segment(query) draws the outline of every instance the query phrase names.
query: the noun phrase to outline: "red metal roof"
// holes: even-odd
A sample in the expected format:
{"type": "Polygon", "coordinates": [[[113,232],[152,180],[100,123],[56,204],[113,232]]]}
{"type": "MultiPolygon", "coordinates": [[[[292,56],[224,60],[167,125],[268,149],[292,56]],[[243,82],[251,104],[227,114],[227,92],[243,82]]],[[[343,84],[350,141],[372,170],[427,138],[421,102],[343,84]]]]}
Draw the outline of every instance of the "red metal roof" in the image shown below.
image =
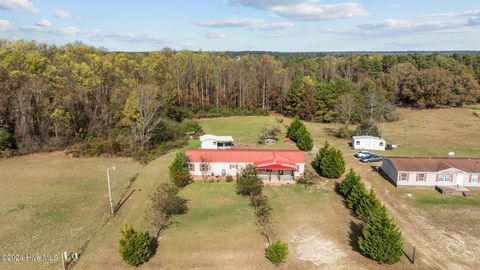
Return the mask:
{"type": "Polygon", "coordinates": [[[244,149],[190,149],[186,151],[186,156],[193,162],[223,162],[232,163],[236,162],[243,163],[254,163],[257,167],[274,165],[291,168],[296,167],[295,163],[305,163],[304,152],[297,150],[278,150],[244,149]]]}

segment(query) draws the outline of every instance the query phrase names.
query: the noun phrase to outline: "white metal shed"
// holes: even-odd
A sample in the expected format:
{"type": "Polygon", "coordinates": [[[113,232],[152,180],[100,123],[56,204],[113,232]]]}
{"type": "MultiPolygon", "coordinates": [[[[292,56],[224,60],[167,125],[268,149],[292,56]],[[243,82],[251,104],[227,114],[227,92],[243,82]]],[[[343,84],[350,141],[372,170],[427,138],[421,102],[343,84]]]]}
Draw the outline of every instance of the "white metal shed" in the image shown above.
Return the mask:
{"type": "Polygon", "coordinates": [[[353,136],[352,139],[352,145],[354,149],[375,150],[380,150],[384,151],[386,146],[386,141],[382,138],[380,138],[372,136],[353,136]]]}

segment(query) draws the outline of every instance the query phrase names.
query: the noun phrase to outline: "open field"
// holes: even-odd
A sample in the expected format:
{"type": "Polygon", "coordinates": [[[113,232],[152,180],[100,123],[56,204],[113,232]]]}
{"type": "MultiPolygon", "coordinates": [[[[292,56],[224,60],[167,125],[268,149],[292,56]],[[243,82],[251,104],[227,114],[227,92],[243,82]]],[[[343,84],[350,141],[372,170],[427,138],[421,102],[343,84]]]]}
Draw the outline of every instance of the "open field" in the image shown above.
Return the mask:
{"type": "MultiPolygon", "coordinates": [[[[342,197],[334,192],[334,181],[326,180],[309,190],[299,185],[264,188],[273,209],[273,216],[278,236],[290,244],[290,256],[281,269],[474,269],[480,253],[480,193],[476,193],[474,198],[444,197],[432,190],[395,188],[368,165],[359,163],[352,155],[354,151],[348,147],[348,140],[335,138],[332,132],[340,125],[307,123],[316,145],[313,151],[305,155],[309,161],[326,139],[344,151],[348,167],[352,167],[360,173],[367,186],[373,187],[399,224],[404,235],[406,252],[410,252],[413,245],[417,246],[417,263],[413,267],[406,257],[393,266],[380,265],[360,254],[354,240],[359,231],[358,222],[343,204],[342,197]]],[[[1,221],[0,239],[20,248],[30,247],[57,252],[70,243],[82,243],[95,232],[95,236],[88,242],[87,249],[73,269],[129,269],[118,254],[118,237],[121,226],[127,222],[139,229],[150,229],[145,220],[145,214],[154,186],[168,180],[168,167],[175,154],[171,152],[142,167],[127,159],[70,159],[59,153],[26,156],[0,161],[0,175],[7,186],[0,193],[5,200],[0,202],[5,214],[1,221]],[[131,189],[133,193],[112,219],[102,226],[108,216],[104,169],[115,164],[118,169],[113,175],[123,184],[128,176],[139,173],[131,189]],[[32,246],[27,240],[35,236],[32,246]],[[30,231],[37,235],[23,235],[30,231]],[[97,195],[96,190],[105,191],[97,195]],[[59,239],[59,235],[69,235],[59,239]]],[[[185,188],[181,194],[188,199],[189,213],[177,218],[175,223],[162,233],[156,254],[139,269],[276,269],[263,256],[265,241],[257,230],[253,213],[247,199],[234,194],[234,183],[195,183],[185,188]]],[[[413,144],[387,153],[393,155],[413,154],[418,155],[439,154],[454,150],[459,155],[472,155],[480,152],[480,140],[474,138],[479,122],[469,109],[444,109],[433,111],[399,110],[401,119],[410,119],[415,126],[406,131],[413,144]],[[462,145],[469,145],[469,149],[457,146],[457,140],[450,140],[452,133],[459,134],[462,145]],[[421,132],[428,123],[435,135],[421,132]],[[448,115],[456,115],[459,119],[456,125],[448,115]]],[[[276,115],[272,117],[239,117],[200,119],[205,132],[220,135],[232,135],[238,144],[256,146],[257,135],[265,124],[278,123],[276,119],[281,117],[287,125],[290,119],[276,115]]],[[[403,129],[401,121],[381,125],[386,138],[394,142],[403,129]]],[[[295,144],[286,144],[282,140],[269,148],[295,148],[295,144]]],[[[190,147],[198,146],[198,141],[190,141],[190,147]]]]}
{"type": "MultiPolygon", "coordinates": [[[[0,160],[0,180],[2,184],[0,191],[0,254],[37,254],[57,255],[64,250],[77,251],[91,237],[97,232],[109,215],[109,207],[105,169],[115,164],[117,170],[111,173],[114,184],[113,195],[123,192],[128,179],[133,176],[141,165],[129,159],[117,158],[69,158],[61,152],[15,157],[10,159],[0,160]]],[[[28,265],[33,269],[59,269],[62,265],[59,261],[45,264],[33,263],[10,263],[9,267],[13,269],[26,269],[28,265]]]]}

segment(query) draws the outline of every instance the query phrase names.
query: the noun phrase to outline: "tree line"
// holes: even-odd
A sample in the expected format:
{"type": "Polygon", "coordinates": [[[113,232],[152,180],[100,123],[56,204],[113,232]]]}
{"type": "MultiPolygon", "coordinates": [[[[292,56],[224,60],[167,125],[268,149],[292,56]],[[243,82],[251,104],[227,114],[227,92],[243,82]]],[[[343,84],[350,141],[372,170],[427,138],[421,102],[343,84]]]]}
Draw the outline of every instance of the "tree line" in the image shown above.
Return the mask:
{"type": "Polygon", "coordinates": [[[348,124],[395,119],[394,107],[399,105],[429,108],[440,106],[459,106],[480,101],[480,55],[448,55],[435,54],[381,55],[379,54],[311,57],[298,55],[256,54],[231,55],[227,53],[211,52],[174,51],[167,49],[158,52],[140,53],[111,52],[79,43],[58,46],[22,41],[0,41],[0,153],[39,151],[60,148],[79,143],[85,144],[80,153],[114,152],[149,151],[160,144],[177,140],[188,128],[178,126],[181,121],[194,115],[213,116],[227,114],[263,114],[268,111],[275,111],[306,120],[325,122],[338,121],[348,124]]]}

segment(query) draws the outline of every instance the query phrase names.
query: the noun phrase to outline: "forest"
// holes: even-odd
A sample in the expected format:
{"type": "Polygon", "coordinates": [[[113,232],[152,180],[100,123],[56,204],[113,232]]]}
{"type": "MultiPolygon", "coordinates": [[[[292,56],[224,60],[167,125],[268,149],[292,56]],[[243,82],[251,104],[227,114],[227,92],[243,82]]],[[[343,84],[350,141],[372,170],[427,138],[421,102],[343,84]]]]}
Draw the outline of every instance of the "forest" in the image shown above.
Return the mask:
{"type": "Polygon", "coordinates": [[[344,123],[347,130],[350,124],[372,127],[378,121],[395,121],[395,106],[408,106],[424,109],[447,106],[458,106],[480,102],[480,54],[363,54],[314,56],[271,54],[248,54],[234,55],[218,52],[174,51],[170,49],[146,53],[111,52],[79,43],[57,46],[24,41],[4,41],[0,42],[0,155],[5,156],[51,150],[68,149],[73,155],[125,155],[147,160],[150,156],[182,143],[186,132],[200,130],[199,125],[191,118],[235,115],[266,114],[273,111],[310,121],[344,123]]]}

